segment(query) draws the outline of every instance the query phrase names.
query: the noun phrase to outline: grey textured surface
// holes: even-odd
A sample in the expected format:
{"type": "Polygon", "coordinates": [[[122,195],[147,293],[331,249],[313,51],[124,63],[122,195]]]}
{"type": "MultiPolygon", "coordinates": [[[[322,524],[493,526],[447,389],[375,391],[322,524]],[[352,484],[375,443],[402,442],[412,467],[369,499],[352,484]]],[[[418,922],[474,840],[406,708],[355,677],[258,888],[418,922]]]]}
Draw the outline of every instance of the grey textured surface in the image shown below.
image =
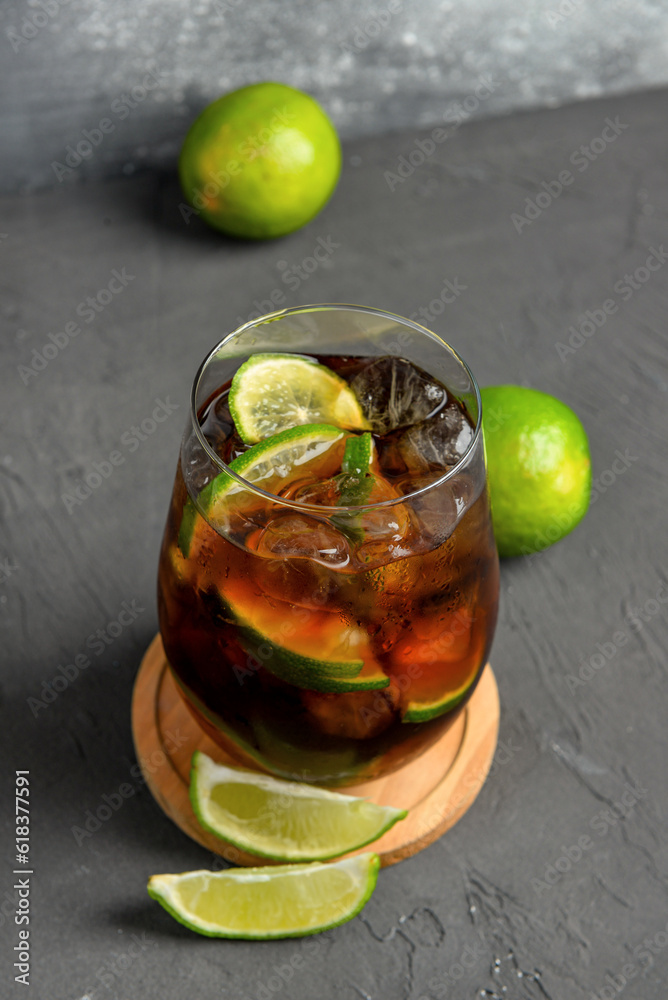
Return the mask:
{"type": "Polygon", "coordinates": [[[0,5],[0,91],[4,96],[0,119],[0,190],[58,184],[51,163],[64,161],[68,145],[75,146],[106,117],[115,126],[76,171],[76,176],[110,176],[172,161],[193,117],[209,102],[228,90],[262,79],[276,79],[308,91],[323,103],[346,138],[450,120],[483,117],[523,109],[668,84],[668,3],[664,0],[425,0],[338,0],[326,3],[313,0],[18,0],[0,5]],[[156,87],[133,102],[132,88],[141,88],[148,72],[154,71],[156,87]],[[475,94],[486,80],[490,85],[480,101],[475,94]]]}
{"type": "Polygon", "coordinates": [[[666,93],[653,93],[463,126],[392,192],[383,175],[413,150],[414,131],[347,143],[342,183],[329,207],[307,228],[280,242],[256,245],[229,242],[195,222],[183,225],[174,178],[153,173],[129,180],[71,187],[2,203],[2,320],[0,618],[3,658],[2,795],[10,797],[14,769],[30,769],[32,805],[31,987],[13,986],[10,954],[18,929],[12,923],[13,819],[2,811],[2,996],[57,1000],[323,998],[402,1000],[487,997],[491,1000],[606,1000],[665,1000],[668,977],[668,910],[666,620],[665,448],[667,383],[665,347],[668,265],[640,272],[653,247],[661,253],[668,215],[666,93]],[[434,324],[468,360],[482,384],[524,382],[560,396],[580,413],[592,441],[595,503],[574,534],[540,555],[503,564],[501,616],[492,656],[502,697],[501,750],[492,774],[469,814],[423,854],[381,873],[377,891],[359,919],[310,941],[238,943],[203,940],[175,924],[145,893],[150,873],[206,867],[213,859],[171,825],[135,777],[128,708],[137,665],[156,628],[154,585],[157,557],[192,375],[200,359],[219,336],[268,300],[277,288],[289,305],[313,301],[359,301],[409,314],[427,308],[434,324]],[[584,171],[569,162],[573,151],[601,135],[606,117],[627,126],[584,171]],[[574,182],[518,234],[513,221],[567,168],[574,182]],[[115,268],[133,279],[87,324],[76,306],[106,287],[115,268]],[[124,459],[80,505],[62,500],[114,450],[124,459]],[[557,348],[610,298],[618,309],[562,361],[557,348]],[[336,243],[328,260],[294,289],[283,282],[321,239],[336,243]],[[34,377],[19,373],[68,322],[82,328],[34,377]],[[98,654],[86,641],[134,600],[137,618],[98,654]],[[40,708],[48,683],[81,652],[92,661],[40,708]],[[158,399],[179,407],[141,443],[131,429],[150,416],[158,399]],[[466,287],[452,304],[441,307],[440,292],[457,278],[466,287]],[[91,836],[76,835],[90,811],[106,817],[91,836]],[[135,792],[115,810],[104,805],[127,782],[135,792]]]}

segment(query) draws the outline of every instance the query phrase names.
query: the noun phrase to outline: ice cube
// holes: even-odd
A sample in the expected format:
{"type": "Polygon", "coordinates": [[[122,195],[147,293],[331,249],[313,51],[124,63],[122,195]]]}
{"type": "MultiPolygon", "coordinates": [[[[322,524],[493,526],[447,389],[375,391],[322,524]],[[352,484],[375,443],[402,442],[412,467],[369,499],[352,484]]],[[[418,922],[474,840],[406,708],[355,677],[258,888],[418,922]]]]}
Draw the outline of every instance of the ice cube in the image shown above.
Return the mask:
{"type": "Polygon", "coordinates": [[[457,475],[443,483],[437,483],[440,474],[433,472],[405,476],[399,484],[403,493],[411,496],[406,502],[416,517],[419,527],[418,533],[424,543],[428,540],[440,544],[451,535],[463,515],[474,499],[474,485],[470,477],[463,473],[457,475]]]}
{"type": "Polygon", "coordinates": [[[389,727],[395,719],[400,692],[396,683],[392,682],[386,689],[334,694],[323,694],[306,690],[301,693],[303,703],[311,719],[313,725],[321,732],[331,736],[362,740],[376,736],[389,727]]]}
{"type": "Polygon", "coordinates": [[[411,530],[411,513],[404,504],[387,502],[399,499],[400,495],[392,485],[381,477],[370,473],[362,478],[344,475],[338,477],[342,501],[358,506],[367,505],[360,511],[350,510],[334,516],[336,523],[353,543],[353,556],[358,568],[369,569],[383,565],[410,554],[408,543],[411,530]]]}
{"type": "Polygon", "coordinates": [[[383,478],[370,473],[363,477],[341,474],[318,483],[304,484],[291,495],[293,501],[318,507],[340,507],[340,511],[323,512],[322,518],[300,513],[285,514],[273,519],[261,533],[254,545],[255,551],[268,558],[298,558],[311,559],[340,573],[348,573],[383,565],[411,553],[406,541],[411,532],[411,515],[406,506],[399,502],[382,506],[385,501],[399,500],[401,494],[383,478]]]}
{"type": "Polygon", "coordinates": [[[339,475],[318,481],[300,482],[289,492],[289,497],[292,501],[317,507],[336,507],[340,505],[340,496],[339,475]]]}
{"type": "Polygon", "coordinates": [[[266,558],[284,559],[288,558],[307,559],[331,568],[344,569],[350,562],[350,548],[348,540],[336,527],[304,514],[290,512],[274,518],[264,527],[255,544],[255,551],[266,558]]]}
{"type": "Polygon", "coordinates": [[[399,443],[399,452],[410,472],[426,472],[434,470],[446,471],[458,463],[465,454],[473,440],[474,432],[473,428],[460,408],[454,403],[443,408],[436,414],[408,429],[401,437],[399,443]]]}
{"type": "MultiPolygon", "coordinates": [[[[334,611],[352,617],[356,607],[357,593],[351,562],[343,566],[326,564],[322,561],[304,557],[303,553],[294,557],[274,554],[271,550],[276,544],[282,529],[275,529],[264,538],[261,555],[265,557],[255,561],[254,568],[256,581],[263,592],[274,598],[306,609],[334,611]]],[[[277,547],[285,549],[286,545],[283,540],[277,547]]]]}
{"type": "Polygon", "coordinates": [[[380,434],[411,425],[426,418],[445,403],[448,393],[441,384],[406,359],[387,356],[370,363],[352,379],[350,384],[373,431],[380,434]]]}

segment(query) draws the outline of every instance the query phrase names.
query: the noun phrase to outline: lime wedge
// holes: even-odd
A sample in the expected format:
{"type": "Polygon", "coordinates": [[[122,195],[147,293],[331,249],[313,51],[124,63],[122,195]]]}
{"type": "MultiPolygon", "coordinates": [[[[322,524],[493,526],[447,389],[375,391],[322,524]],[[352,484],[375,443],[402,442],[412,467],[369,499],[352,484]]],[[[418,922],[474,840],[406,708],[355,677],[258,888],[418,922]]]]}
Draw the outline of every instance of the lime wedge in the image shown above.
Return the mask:
{"type": "Polygon", "coordinates": [[[389,677],[383,672],[373,656],[367,631],[355,624],[346,625],[338,615],[326,611],[310,610],[277,600],[261,593],[247,580],[235,579],[220,597],[223,608],[238,626],[244,648],[256,661],[281,680],[298,687],[328,693],[345,692],[384,688],[390,684],[389,677]]]}
{"type": "MultiPolygon", "coordinates": [[[[303,467],[312,461],[318,461],[318,472],[324,479],[338,469],[340,462],[340,452],[332,447],[344,438],[344,432],[337,427],[326,424],[310,424],[291,428],[257,444],[231,462],[229,468],[248,482],[268,492],[273,492],[279,482],[283,486],[295,471],[303,472],[303,467]],[[329,455],[332,460],[327,462],[329,455]]],[[[203,488],[198,497],[199,507],[208,515],[215,515],[215,507],[225,502],[241,502],[246,491],[244,486],[226,472],[222,472],[203,488]]],[[[199,514],[190,496],[185,504],[178,538],[179,547],[184,556],[188,557],[195,524],[199,514]]]]}
{"type": "Polygon", "coordinates": [[[259,354],[246,361],[236,372],[229,392],[229,406],[237,431],[246,443],[253,444],[285,430],[299,425],[326,422],[345,428],[363,430],[369,427],[355,395],[345,381],[325,366],[306,358],[290,354],[259,354]]]}
{"type": "MultiPolygon", "coordinates": [[[[342,507],[361,506],[367,503],[373,488],[374,480],[370,473],[372,466],[377,467],[375,447],[371,433],[365,433],[359,436],[350,436],[346,441],[342,464],[342,473],[337,479],[339,490],[339,502],[342,507]]],[[[334,522],[347,534],[356,537],[360,534],[359,518],[335,518],[334,522]]]]}
{"type": "Polygon", "coordinates": [[[406,709],[402,716],[402,723],[422,723],[438,717],[453,709],[461,702],[471,686],[471,678],[456,692],[449,692],[441,699],[429,701],[412,700],[408,702],[406,709]]]}
{"type": "Polygon", "coordinates": [[[204,753],[195,751],[192,761],[190,796],[193,808],[202,827],[228,842],[255,855],[281,861],[297,862],[326,860],[353,851],[378,839],[392,826],[408,814],[405,810],[379,806],[360,798],[332,792],[302,783],[280,780],[251,771],[219,765],[204,753]]]}
{"type": "Polygon", "coordinates": [[[370,471],[375,458],[375,446],[371,433],[365,433],[358,436],[351,436],[347,438],[341,467],[343,473],[360,476],[365,475],[370,471]]]}
{"type": "Polygon", "coordinates": [[[302,864],[242,869],[236,868],[215,872],[201,870],[179,874],[152,875],[148,884],[148,894],[156,900],[178,921],[198,933],[212,937],[267,939],[305,936],[333,928],[349,920],[360,912],[375,888],[380,863],[377,854],[369,852],[337,862],[302,864]]]}

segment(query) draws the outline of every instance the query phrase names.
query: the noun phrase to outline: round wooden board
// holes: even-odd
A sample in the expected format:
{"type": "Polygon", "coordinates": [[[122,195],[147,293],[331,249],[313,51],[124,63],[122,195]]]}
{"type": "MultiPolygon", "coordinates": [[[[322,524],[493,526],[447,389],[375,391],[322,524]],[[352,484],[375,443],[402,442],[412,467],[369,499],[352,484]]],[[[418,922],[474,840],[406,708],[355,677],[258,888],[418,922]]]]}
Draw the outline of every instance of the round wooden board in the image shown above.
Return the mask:
{"type": "MultiPolygon", "coordinates": [[[[397,824],[371,847],[380,855],[382,866],[391,865],[415,854],[433,842],[457,822],[476,798],[490,769],[496,748],[499,720],[498,688],[489,663],[464,710],[441,739],[418,758],[388,776],[339,789],[346,794],[359,795],[381,804],[409,809],[408,817],[397,824]]],[[[269,862],[241,851],[203,830],[192,811],[188,794],[190,763],[193,752],[198,748],[220,763],[237,764],[199,728],[179,693],[167,664],[161,639],[158,633],[144,656],[135,682],[132,706],[132,728],[137,757],[147,784],[160,807],[185,833],[207,849],[233,863],[241,865],[263,865],[269,862]]]]}

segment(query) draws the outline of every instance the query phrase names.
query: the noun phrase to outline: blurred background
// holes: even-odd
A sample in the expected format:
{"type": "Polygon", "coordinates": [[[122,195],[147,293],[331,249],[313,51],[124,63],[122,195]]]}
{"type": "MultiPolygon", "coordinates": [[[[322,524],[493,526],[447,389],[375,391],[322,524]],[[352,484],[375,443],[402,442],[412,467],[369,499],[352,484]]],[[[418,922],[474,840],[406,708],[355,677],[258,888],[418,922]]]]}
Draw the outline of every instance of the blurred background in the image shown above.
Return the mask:
{"type": "Polygon", "coordinates": [[[34,190],[59,183],[52,165],[105,117],[114,123],[114,133],[74,177],[129,175],[146,166],[172,166],[189,123],[206,104],[224,92],[257,80],[275,79],[309,91],[328,111],[343,138],[490,116],[661,86],[668,82],[668,4],[663,0],[340,0],[113,0],[5,0],[0,10],[0,90],[4,95],[0,117],[0,190],[34,190]]]}

